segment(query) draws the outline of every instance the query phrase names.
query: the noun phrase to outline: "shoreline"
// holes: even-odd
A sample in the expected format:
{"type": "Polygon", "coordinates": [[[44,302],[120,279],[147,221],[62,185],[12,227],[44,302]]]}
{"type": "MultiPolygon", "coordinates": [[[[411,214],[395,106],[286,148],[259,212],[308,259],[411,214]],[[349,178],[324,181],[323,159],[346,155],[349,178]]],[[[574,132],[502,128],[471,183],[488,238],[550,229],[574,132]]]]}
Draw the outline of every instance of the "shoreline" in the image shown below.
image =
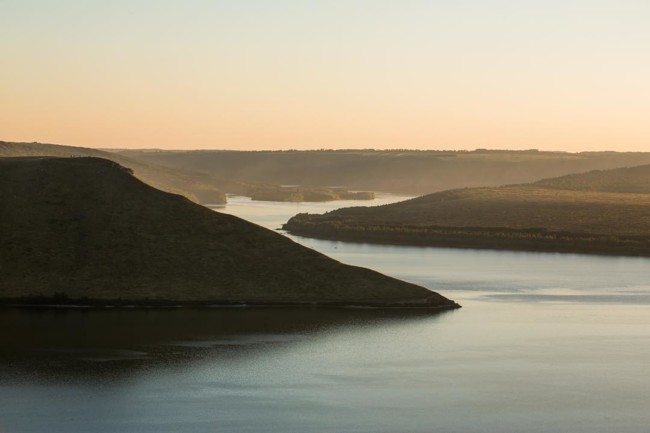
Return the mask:
{"type": "Polygon", "coordinates": [[[91,309],[95,310],[116,309],[199,309],[244,308],[280,308],[313,309],[331,308],[338,309],[353,309],[400,310],[404,309],[411,310],[447,311],[461,308],[463,307],[454,301],[444,305],[427,303],[427,299],[417,302],[364,302],[360,301],[354,302],[271,302],[249,301],[173,301],[169,300],[147,301],[119,300],[121,299],[107,300],[79,299],[59,300],[51,298],[31,298],[0,299],[0,309],[18,308],[23,309],[91,309]]]}
{"type": "MultiPolygon", "coordinates": [[[[486,236],[480,237],[444,235],[436,235],[424,233],[412,234],[397,234],[390,232],[372,231],[370,235],[368,230],[346,230],[342,232],[311,230],[285,224],[281,229],[292,235],[322,240],[383,245],[486,250],[520,252],[574,254],[579,254],[618,257],[641,257],[650,258],[650,248],[642,246],[636,249],[631,249],[627,246],[622,244],[610,244],[597,240],[563,239],[550,241],[530,240],[486,236]]],[[[507,228],[504,233],[510,232],[507,228]]]]}

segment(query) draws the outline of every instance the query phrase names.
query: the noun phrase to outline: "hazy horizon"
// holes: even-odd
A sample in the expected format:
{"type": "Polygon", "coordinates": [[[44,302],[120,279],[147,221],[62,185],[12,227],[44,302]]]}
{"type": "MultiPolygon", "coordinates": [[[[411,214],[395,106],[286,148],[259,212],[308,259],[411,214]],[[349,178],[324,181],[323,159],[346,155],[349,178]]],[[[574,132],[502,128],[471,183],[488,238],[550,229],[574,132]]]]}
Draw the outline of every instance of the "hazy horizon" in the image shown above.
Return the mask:
{"type": "Polygon", "coordinates": [[[650,2],[644,1],[520,1],[510,0],[309,2],[297,1],[138,1],[86,2],[79,0],[55,1],[4,1],[0,25],[0,47],[5,65],[0,73],[0,130],[4,141],[41,142],[98,148],[225,149],[239,150],[384,149],[460,150],[491,149],[577,151],[650,151],[650,128],[646,106],[650,96],[650,2]]]}
{"type": "Polygon", "coordinates": [[[366,147],[348,148],[344,147],[296,148],[246,148],[242,149],[223,147],[188,147],[184,148],[176,147],[132,147],[110,146],[95,146],[79,144],[48,142],[36,140],[32,141],[8,140],[0,136],[0,142],[9,143],[39,144],[61,146],[68,146],[112,152],[128,152],[132,151],[139,152],[157,151],[164,152],[208,152],[212,151],[217,152],[330,152],[415,152],[479,152],[483,151],[492,152],[539,152],[572,154],[587,153],[650,153],[650,149],[630,150],[609,149],[595,150],[575,150],[527,148],[523,147],[519,148],[480,147],[468,148],[416,148],[410,147],[398,148],[386,147],[382,148],[376,147],[366,147]]]}

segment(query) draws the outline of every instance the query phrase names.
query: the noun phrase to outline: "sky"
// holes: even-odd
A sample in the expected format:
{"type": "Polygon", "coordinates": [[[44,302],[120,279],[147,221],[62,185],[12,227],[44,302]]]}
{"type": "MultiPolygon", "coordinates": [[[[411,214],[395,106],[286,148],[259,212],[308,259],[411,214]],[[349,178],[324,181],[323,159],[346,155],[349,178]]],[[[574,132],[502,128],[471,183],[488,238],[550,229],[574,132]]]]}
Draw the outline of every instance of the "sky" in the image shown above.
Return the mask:
{"type": "Polygon", "coordinates": [[[110,0],[0,0],[0,140],[54,143],[103,148],[226,149],[308,149],[329,148],[471,149],[482,148],[581,151],[650,151],[650,0],[456,0],[440,1],[392,0],[256,0],[110,0]]]}

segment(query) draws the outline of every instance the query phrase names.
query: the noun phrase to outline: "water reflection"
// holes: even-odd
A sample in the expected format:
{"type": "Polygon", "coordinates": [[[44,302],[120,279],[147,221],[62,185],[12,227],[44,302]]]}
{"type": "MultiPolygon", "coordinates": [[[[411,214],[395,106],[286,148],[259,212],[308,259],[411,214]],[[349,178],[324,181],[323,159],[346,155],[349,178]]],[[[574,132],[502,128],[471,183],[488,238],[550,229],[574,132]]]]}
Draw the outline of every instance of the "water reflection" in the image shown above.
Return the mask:
{"type": "MultiPolygon", "coordinates": [[[[102,310],[0,310],[0,432],[207,432],[382,432],[545,433],[553,431],[579,433],[635,433],[647,430],[650,346],[648,259],[364,245],[293,238],[344,262],[368,267],[439,291],[464,305],[461,310],[434,315],[427,311],[288,309],[102,310]]],[[[295,212],[321,211],[332,204],[271,204],[232,199],[225,209],[273,229],[295,212]]]]}
{"type": "Polygon", "coordinates": [[[624,293],[602,294],[574,294],[570,293],[558,294],[534,293],[498,294],[484,294],[480,299],[507,302],[531,303],[536,302],[563,303],[574,303],[578,304],[593,303],[618,304],[625,305],[650,305],[650,294],[644,293],[622,292],[624,293]]]}
{"type": "Polygon", "coordinates": [[[450,312],[435,312],[420,310],[398,310],[305,308],[205,308],[183,309],[44,309],[5,309],[0,311],[0,329],[13,330],[4,339],[0,351],[0,381],[63,381],[126,377],[163,366],[180,365],[207,360],[215,362],[222,358],[247,357],[264,353],[270,356],[277,351],[306,342],[312,344],[319,338],[332,335],[342,330],[373,328],[417,322],[431,322],[450,312]]]}

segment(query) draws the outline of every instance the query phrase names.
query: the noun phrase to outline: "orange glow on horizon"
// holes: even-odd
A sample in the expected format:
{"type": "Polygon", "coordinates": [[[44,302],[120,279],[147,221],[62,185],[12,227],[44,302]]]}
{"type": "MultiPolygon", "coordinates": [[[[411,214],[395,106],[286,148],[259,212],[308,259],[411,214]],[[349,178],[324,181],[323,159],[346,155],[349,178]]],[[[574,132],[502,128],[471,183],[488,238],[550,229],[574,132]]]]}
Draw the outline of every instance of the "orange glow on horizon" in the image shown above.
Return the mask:
{"type": "Polygon", "coordinates": [[[484,148],[583,151],[650,151],[650,123],[647,118],[647,103],[650,99],[650,4],[638,1],[619,7],[607,2],[580,2],[570,5],[539,2],[523,5],[512,0],[491,4],[468,0],[461,5],[375,3],[371,11],[363,1],[345,6],[334,2],[315,3],[311,8],[299,2],[255,3],[256,6],[170,3],[150,12],[143,3],[117,2],[89,8],[75,1],[45,6],[37,11],[15,4],[0,19],[0,42],[6,66],[0,72],[0,140],[53,143],[106,148],[227,149],[407,148],[420,149],[469,149],[484,148]]]}

